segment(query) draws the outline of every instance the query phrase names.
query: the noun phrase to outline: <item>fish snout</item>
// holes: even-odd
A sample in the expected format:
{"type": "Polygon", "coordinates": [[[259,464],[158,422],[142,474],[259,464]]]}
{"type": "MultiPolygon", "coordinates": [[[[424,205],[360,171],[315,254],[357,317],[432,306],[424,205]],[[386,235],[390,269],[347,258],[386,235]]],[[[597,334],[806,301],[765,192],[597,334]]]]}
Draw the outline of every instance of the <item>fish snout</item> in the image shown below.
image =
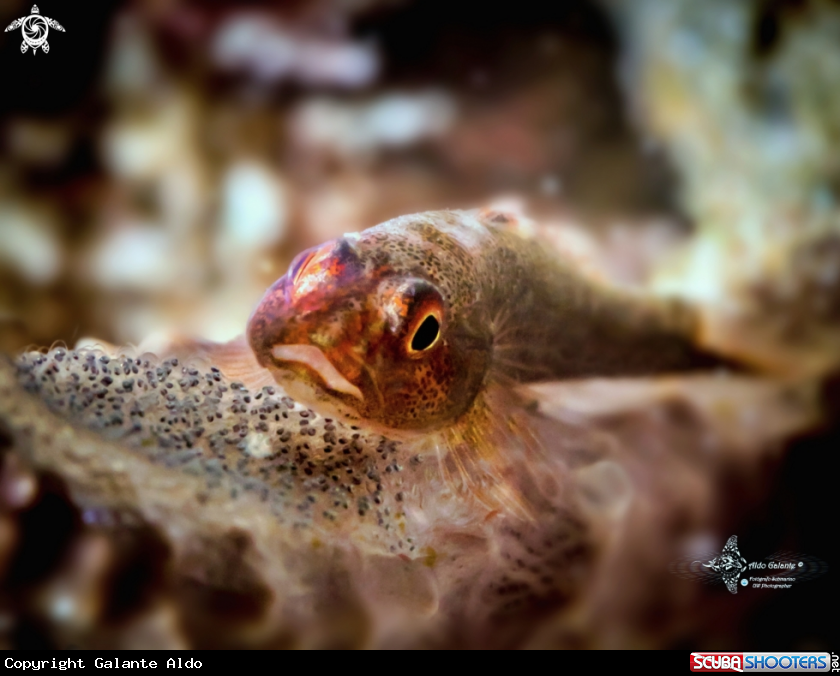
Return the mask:
{"type": "Polygon", "coordinates": [[[333,336],[329,330],[330,324],[323,321],[308,321],[295,313],[294,303],[288,302],[290,280],[287,274],[271,287],[253,314],[248,324],[247,333],[248,342],[260,365],[273,371],[276,379],[281,373],[283,378],[298,378],[308,373],[330,390],[363,400],[362,392],[334,365],[335,357],[343,352],[340,337],[342,325],[333,324],[333,336]]]}
{"type": "Polygon", "coordinates": [[[273,284],[266,292],[252,313],[246,328],[246,335],[248,342],[260,365],[266,367],[271,364],[271,349],[275,344],[289,341],[296,330],[295,315],[289,291],[289,282],[288,275],[284,275],[273,284]]]}
{"type": "Polygon", "coordinates": [[[275,282],[266,292],[250,318],[247,329],[249,341],[261,364],[266,365],[270,362],[269,354],[274,345],[305,344],[323,345],[329,334],[335,334],[339,329],[342,298],[346,296],[348,289],[362,279],[363,268],[355,251],[346,238],[339,238],[301,252],[293,260],[286,274],[275,282]]]}
{"type": "Polygon", "coordinates": [[[286,274],[270,287],[251,316],[247,330],[248,341],[260,364],[279,373],[299,377],[305,373],[315,376],[330,390],[362,399],[362,394],[353,382],[360,370],[357,353],[359,345],[364,343],[364,312],[367,284],[359,258],[352,246],[344,237],[300,253],[292,262],[286,274]]]}

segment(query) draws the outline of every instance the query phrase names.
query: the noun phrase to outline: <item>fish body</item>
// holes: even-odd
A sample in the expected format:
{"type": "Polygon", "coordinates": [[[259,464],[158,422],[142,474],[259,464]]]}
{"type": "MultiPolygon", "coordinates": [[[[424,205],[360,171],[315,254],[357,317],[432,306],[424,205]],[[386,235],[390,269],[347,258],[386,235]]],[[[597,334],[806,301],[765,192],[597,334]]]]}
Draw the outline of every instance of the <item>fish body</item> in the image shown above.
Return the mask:
{"type": "MultiPolygon", "coordinates": [[[[481,501],[489,511],[531,516],[543,509],[540,492],[533,490],[534,473],[565,475],[568,430],[532,416],[541,395],[532,389],[537,384],[603,376],[634,376],[712,367],[724,362],[696,347],[697,313],[679,302],[638,296],[612,288],[582,272],[580,264],[528,234],[516,217],[495,210],[425,212],[398,218],[302,252],[265,294],[250,317],[244,337],[222,344],[190,340],[175,342],[167,352],[218,367],[225,376],[254,390],[278,385],[293,399],[321,416],[395,441],[408,442],[414,454],[437,456],[438,466],[450,492],[481,501]]],[[[328,461],[332,444],[307,449],[312,461],[328,461]]]]}
{"type": "Polygon", "coordinates": [[[434,211],[400,217],[356,234],[350,234],[300,254],[283,277],[270,287],[249,321],[246,338],[258,362],[294,395],[314,407],[325,408],[349,421],[376,425],[381,431],[426,433],[445,428],[468,415],[491,384],[508,386],[598,376],[628,376],[710,367],[721,362],[696,347],[697,317],[688,307],[675,301],[644,299],[610,288],[580,272],[578,265],[532,237],[524,236],[515,217],[498,211],[434,211]]]}

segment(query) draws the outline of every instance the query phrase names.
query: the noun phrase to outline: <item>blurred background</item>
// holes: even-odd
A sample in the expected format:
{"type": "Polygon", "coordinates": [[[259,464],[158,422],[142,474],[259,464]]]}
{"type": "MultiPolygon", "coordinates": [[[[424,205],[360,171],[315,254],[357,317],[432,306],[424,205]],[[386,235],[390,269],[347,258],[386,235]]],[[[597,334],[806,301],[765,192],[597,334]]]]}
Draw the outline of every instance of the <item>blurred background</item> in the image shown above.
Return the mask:
{"type": "MultiPolygon", "coordinates": [[[[590,2],[524,3],[460,13],[440,1],[320,0],[276,3],[98,2],[76,7],[62,3],[41,4],[41,14],[57,19],[67,32],[50,31],[51,53],[20,54],[20,30],[0,35],[6,94],[0,104],[3,148],[0,171],[0,347],[7,350],[90,336],[121,344],[138,342],[159,330],[175,330],[223,341],[240,333],[255,302],[301,249],[405,213],[441,208],[470,208],[502,200],[545,222],[579,220],[618,231],[658,218],[659,241],[685,230],[674,209],[674,176],[660,147],[632,130],[616,79],[617,36],[604,11],[590,2]]],[[[29,14],[30,3],[5,3],[1,23],[29,14]]],[[[640,272],[626,256],[619,273],[632,278],[640,272]]]]}
{"type": "MultiPolygon", "coordinates": [[[[835,412],[840,318],[840,95],[840,3],[829,0],[638,0],[490,3],[468,10],[440,0],[293,0],[251,3],[173,0],[38,4],[41,14],[57,20],[67,32],[49,31],[50,53],[21,53],[21,30],[0,34],[4,94],[0,103],[0,352],[94,337],[118,344],[137,343],[161,331],[225,340],[240,334],[255,303],[302,248],[410,212],[500,204],[520,209],[617,282],[689,296],[735,317],[716,340],[736,353],[758,350],[823,376],[835,412]]],[[[774,551],[781,541],[830,562],[831,478],[822,465],[839,436],[831,429],[804,440],[773,480],[773,503],[748,518],[753,548],[774,551]]],[[[765,598],[739,632],[752,647],[829,649],[830,630],[812,616],[832,591],[831,574],[800,593],[765,598]]],[[[31,14],[30,2],[2,2],[0,24],[31,14]]]]}

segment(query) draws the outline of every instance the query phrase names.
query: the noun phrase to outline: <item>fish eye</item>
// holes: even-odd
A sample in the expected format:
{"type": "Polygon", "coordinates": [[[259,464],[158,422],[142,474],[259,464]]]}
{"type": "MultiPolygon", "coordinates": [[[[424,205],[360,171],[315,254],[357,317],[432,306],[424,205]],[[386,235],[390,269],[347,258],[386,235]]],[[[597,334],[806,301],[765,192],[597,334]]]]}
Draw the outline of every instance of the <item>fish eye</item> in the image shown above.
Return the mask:
{"type": "Polygon", "coordinates": [[[434,312],[429,312],[416,328],[409,344],[409,354],[414,354],[426,351],[436,344],[440,335],[440,321],[434,312]]]}

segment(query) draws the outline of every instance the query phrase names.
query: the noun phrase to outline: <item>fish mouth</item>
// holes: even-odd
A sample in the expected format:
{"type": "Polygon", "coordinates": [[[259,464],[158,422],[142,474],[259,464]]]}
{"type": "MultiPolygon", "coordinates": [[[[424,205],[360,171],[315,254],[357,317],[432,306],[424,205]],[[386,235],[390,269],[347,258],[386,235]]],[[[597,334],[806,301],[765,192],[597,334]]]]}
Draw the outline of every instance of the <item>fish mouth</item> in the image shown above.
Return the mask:
{"type": "Polygon", "coordinates": [[[344,376],[327,358],[319,347],[311,345],[297,344],[277,345],[271,349],[271,354],[275,361],[280,363],[287,362],[296,363],[307,367],[317,375],[324,383],[327,388],[334,391],[352,396],[364,403],[364,397],[360,389],[347,380],[344,376]]]}

